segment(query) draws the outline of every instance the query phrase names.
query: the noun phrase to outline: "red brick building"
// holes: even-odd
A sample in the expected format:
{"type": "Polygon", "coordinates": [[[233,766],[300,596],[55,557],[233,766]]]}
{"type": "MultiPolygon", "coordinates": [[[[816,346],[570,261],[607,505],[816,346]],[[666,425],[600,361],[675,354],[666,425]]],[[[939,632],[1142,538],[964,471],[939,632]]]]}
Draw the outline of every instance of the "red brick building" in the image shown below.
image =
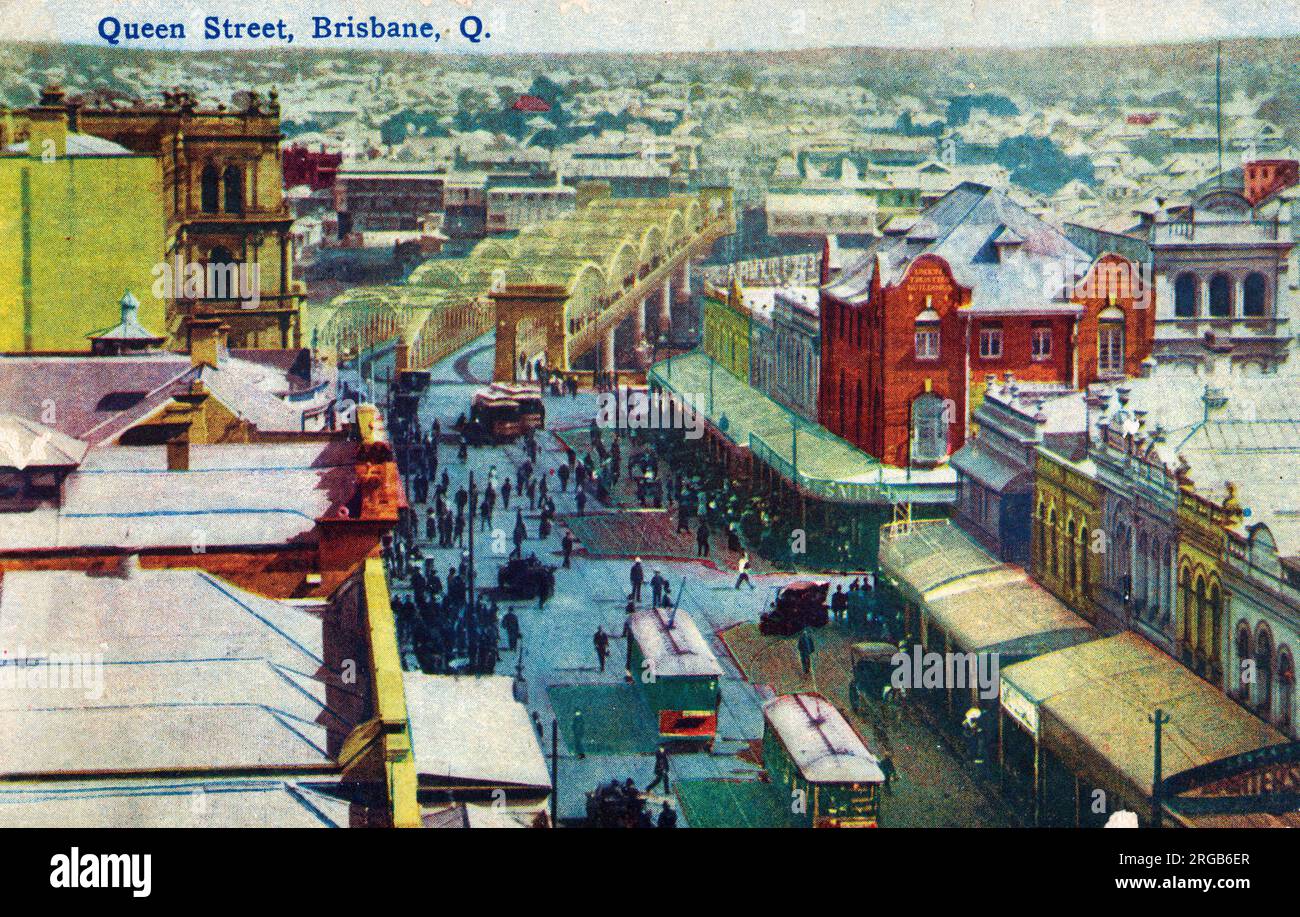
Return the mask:
{"type": "Polygon", "coordinates": [[[1011,372],[1018,378],[1083,387],[1097,380],[1135,374],[1150,350],[1154,312],[1137,266],[1118,255],[1089,256],[1057,229],[987,186],[966,182],[924,211],[908,229],[885,235],[821,291],[821,369],[818,417],[823,426],[891,466],[931,466],[943,463],[966,440],[971,412],[987,375],[1011,372]]]}
{"type": "Polygon", "coordinates": [[[285,148],[282,152],[282,168],[285,188],[306,185],[314,191],[332,188],[342,161],[342,155],[321,150],[311,150],[303,146],[295,144],[285,148]]]}

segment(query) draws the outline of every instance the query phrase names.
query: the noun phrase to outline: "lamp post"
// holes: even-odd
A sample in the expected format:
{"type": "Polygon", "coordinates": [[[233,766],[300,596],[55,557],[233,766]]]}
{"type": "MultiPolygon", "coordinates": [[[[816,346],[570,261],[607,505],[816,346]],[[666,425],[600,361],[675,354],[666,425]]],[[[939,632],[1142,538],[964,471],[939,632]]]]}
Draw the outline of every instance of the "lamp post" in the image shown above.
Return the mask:
{"type": "Polygon", "coordinates": [[[1162,809],[1161,792],[1163,780],[1162,773],[1162,727],[1170,722],[1171,717],[1160,708],[1156,708],[1154,712],[1149,715],[1149,721],[1154,725],[1154,747],[1151,821],[1153,826],[1157,828],[1162,827],[1162,809]]]}

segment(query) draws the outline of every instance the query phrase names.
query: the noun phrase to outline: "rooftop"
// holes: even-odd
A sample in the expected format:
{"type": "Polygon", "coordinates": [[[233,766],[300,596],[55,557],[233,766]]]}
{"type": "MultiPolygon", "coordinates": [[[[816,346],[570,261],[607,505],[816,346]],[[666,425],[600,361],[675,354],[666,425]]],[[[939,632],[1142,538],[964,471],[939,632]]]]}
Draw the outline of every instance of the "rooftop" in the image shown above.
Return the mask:
{"type": "Polygon", "coordinates": [[[912,263],[921,255],[937,255],[948,264],[957,283],[972,290],[970,309],[994,311],[1013,309],[1025,311],[1073,310],[1068,288],[1093,259],[1066,237],[1063,231],[1031,214],[1002,191],[966,181],[925,210],[905,232],[880,238],[855,262],[846,267],[826,290],[837,299],[851,303],[866,302],[873,274],[880,271],[882,285],[894,285],[903,279],[912,263]],[[1014,254],[999,250],[1014,246],[1014,254]],[[998,244],[1013,239],[1014,245],[998,244]]]}
{"type": "Polygon", "coordinates": [[[76,571],[7,571],[0,582],[0,653],[10,664],[0,667],[0,726],[11,739],[0,752],[0,773],[13,776],[84,772],[111,773],[262,768],[328,768],[334,764],[332,753],[353,725],[335,705],[352,693],[327,666],[325,628],[319,610],[262,598],[199,570],[141,570],[127,563],[119,576],[92,575],[76,571]]]}

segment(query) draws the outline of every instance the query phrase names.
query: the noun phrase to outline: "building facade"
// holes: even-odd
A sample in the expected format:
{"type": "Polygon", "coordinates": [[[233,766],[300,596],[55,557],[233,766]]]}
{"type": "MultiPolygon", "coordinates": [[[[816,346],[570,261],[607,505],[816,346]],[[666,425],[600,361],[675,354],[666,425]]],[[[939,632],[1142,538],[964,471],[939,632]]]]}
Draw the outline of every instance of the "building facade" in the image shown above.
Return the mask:
{"type": "Polygon", "coordinates": [[[150,295],[156,279],[155,266],[168,260],[168,228],[162,162],[155,154],[134,152],[117,143],[70,128],[65,112],[53,104],[27,111],[26,140],[0,144],[0,352],[85,351],[88,335],[115,324],[118,299],[128,290],[139,295],[141,321],[153,330],[167,327],[167,300],[150,295]]]}
{"type": "Polygon", "coordinates": [[[970,414],[980,397],[982,378],[1011,371],[1019,380],[1066,383],[1075,388],[1136,372],[1150,348],[1152,310],[1135,264],[1115,254],[1091,257],[1057,230],[988,186],[964,183],[925,211],[907,231],[883,237],[823,289],[821,305],[821,372],[818,415],[822,424],[890,466],[940,465],[967,440],[970,414]]]}
{"type": "Polygon", "coordinates": [[[1290,256],[1295,243],[1290,224],[1290,206],[1278,208],[1267,217],[1240,191],[1219,188],[1209,191],[1191,204],[1160,212],[1150,231],[1157,309],[1153,353],[1157,359],[1201,372],[1205,367],[1200,343],[1208,334],[1233,346],[1233,360],[1255,372],[1274,373],[1287,356],[1292,333],[1290,311],[1298,301],[1290,289],[1297,281],[1291,274],[1290,256]]]}
{"type": "Polygon", "coordinates": [[[1094,464],[1087,457],[1077,458],[1041,445],[1036,451],[1033,531],[1031,543],[1031,568],[1033,576],[1069,608],[1091,623],[1097,623],[1096,588],[1100,580],[1101,561],[1105,554],[1104,538],[1100,538],[1102,508],[1094,464]]]}
{"type": "Polygon", "coordinates": [[[744,306],[743,293],[736,282],[725,292],[714,288],[707,288],[703,294],[704,322],[702,349],[717,364],[743,382],[748,383],[750,376],[750,313],[744,306]]]}
{"type": "Polygon", "coordinates": [[[293,348],[301,345],[301,310],[305,290],[294,278],[291,237],[293,217],[284,201],[280,148],[280,109],[276,93],[239,92],[232,107],[200,108],[196,98],[185,91],[165,92],[161,105],[139,103],[132,106],[85,109],[56,90],[48,93],[42,104],[61,108],[84,132],[116,142],[133,151],[156,155],[161,163],[170,260],[174,266],[237,269],[242,273],[238,294],[227,284],[207,284],[201,291],[185,287],[168,291],[166,331],[175,346],[187,342],[189,318],[200,314],[224,320],[235,346],[250,348],[293,348]]]}
{"type": "Polygon", "coordinates": [[[431,214],[443,212],[445,173],[434,169],[394,163],[366,163],[343,167],[339,172],[334,187],[335,208],[339,215],[339,232],[343,237],[351,233],[413,231],[420,229],[422,221],[431,214]]]}

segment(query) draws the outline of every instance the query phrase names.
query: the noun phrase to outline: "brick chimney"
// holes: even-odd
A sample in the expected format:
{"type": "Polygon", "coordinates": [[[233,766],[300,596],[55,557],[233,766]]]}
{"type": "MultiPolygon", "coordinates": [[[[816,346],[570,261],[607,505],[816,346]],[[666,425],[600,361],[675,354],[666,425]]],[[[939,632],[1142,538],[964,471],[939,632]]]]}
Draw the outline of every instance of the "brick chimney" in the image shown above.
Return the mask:
{"type": "Polygon", "coordinates": [[[43,158],[48,151],[60,160],[66,155],[66,145],[68,130],[68,113],[62,102],[62,92],[58,92],[57,101],[46,104],[48,99],[56,98],[49,95],[47,89],[47,93],[42,95],[41,104],[28,112],[28,156],[34,158],[43,158]]]}
{"type": "Polygon", "coordinates": [[[406,505],[397,468],[381,415],[373,404],[360,404],[356,412],[357,453],[354,462],[356,487],[352,498],[332,514],[318,519],[319,543],[319,563],[323,578],[322,590],[333,588],[339,575],[346,575],[369,555],[396,524],[400,513],[406,505]]]}
{"type": "Polygon", "coordinates": [[[189,344],[192,366],[207,365],[214,368],[218,365],[219,357],[226,348],[226,337],[229,329],[218,317],[196,317],[191,319],[188,326],[189,344]]]}
{"type": "Polygon", "coordinates": [[[1278,191],[1300,183],[1300,164],[1296,160],[1278,159],[1261,159],[1244,163],[1243,167],[1244,181],[1244,195],[1250,204],[1254,206],[1278,191]]]}

